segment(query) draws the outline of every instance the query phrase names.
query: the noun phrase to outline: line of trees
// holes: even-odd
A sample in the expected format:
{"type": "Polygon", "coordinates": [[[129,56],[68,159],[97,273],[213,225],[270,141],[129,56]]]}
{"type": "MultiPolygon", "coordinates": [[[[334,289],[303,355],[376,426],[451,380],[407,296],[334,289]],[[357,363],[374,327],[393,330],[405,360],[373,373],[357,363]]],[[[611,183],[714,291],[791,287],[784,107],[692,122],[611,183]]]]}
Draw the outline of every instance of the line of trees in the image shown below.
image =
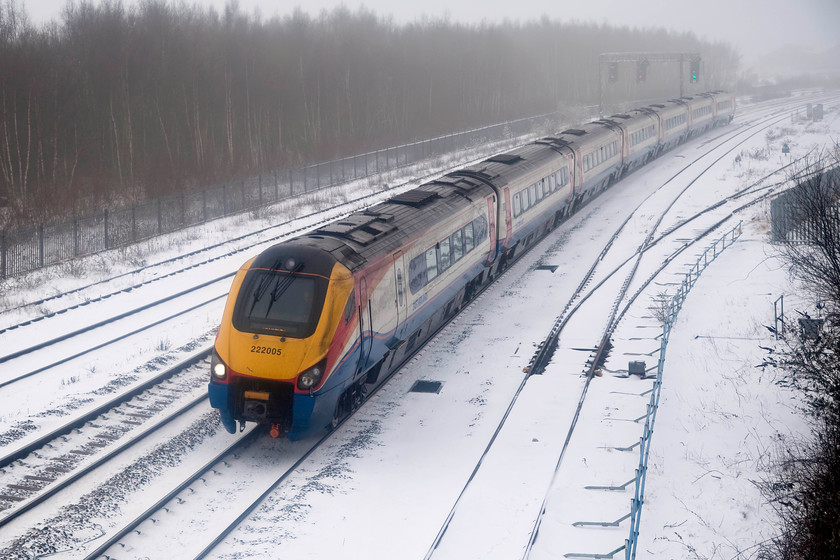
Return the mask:
{"type": "Polygon", "coordinates": [[[431,19],[400,26],[365,9],[353,12],[341,7],[314,18],[300,11],[267,21],[242,13],[234,2],[220,14],[212,9],[161,0],[142,0],[128,9],[118,0],[68,2],[61,21],[34,28],[17,0],[4,0],[0,9],[0,206],[4,199],[16,221],[43,219],[217,183],[268,169],[314,161],[557,109],[567,103],[597,103],[599,82],[598,53],[620,51],[700,51],[703,55],[709,90],[732,83],[739,56],[727,45],[702,42],[693,35],[586,24],[565,24],[545,18],[537,22],[466,25],[431,19]]]}

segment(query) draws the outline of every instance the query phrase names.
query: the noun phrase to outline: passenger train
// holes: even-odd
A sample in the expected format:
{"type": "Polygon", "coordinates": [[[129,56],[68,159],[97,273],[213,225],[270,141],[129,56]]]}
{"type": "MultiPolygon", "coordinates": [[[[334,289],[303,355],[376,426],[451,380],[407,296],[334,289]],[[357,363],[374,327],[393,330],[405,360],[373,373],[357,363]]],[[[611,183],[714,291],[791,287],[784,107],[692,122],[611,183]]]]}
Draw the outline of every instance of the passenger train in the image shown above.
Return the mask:
{"type": "Polygon", "coordinates": [[[656,104],[593,122],[529,144],[443,176],[372,207],[268,249],[244,263],[234,278],[212,354],[209,393],[211,405],[219,410],[222,424],[231,433],[251,422],[269,425],[273,438],[283,434],[295,440],[336,425],[440,327],[521,254],[585,202],[628,173],[694,135],[733,119],[735,107],[734,94],[713,92],[656,104]]]}

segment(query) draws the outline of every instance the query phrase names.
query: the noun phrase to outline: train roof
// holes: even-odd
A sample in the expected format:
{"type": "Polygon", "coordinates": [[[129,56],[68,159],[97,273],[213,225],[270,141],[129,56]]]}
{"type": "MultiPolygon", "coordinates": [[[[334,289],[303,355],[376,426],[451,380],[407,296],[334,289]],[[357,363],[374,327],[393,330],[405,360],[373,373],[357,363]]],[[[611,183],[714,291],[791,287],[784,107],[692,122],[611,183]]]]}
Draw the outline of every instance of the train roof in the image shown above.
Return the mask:
{"type": "Polygon", "coordinates": [[[411,239],[421,235],[455,214],[470,207],[475,200],[481,200],[494,193],[493,189],[482,181],[472,177],[447,175],[417,188],[397,195],[388,200],[321,227],[298,238],[300,242],[325,250],[352,271],[367,263],[392,254],[402,248],[411,239]]]}
{"type": "Polygon", "coordinates": [[[324,249],[353,271],[368,262],[394,253],[412,239],[428,231],[455,214],[466,209],[476,201],[495,194],[495,188],[500,188],[522,176],[535,172],[557,157],[557,151],[543,144],[532,143],[508,152],[495,155],[481,162],[450,173],[422,185],[415,189],[396,195],[388,200],[324,226],[299,238],[301,242],[324,249]]]}
{"type": "Polygon", "coordinates": [[[451,176],[467,176],[491,183],[496,187],[500,188],[521,177],[542,169],[544,166],[557,158],[557,152],[538,142],[534,142],[517,148],[509,152],[495,155],[481,162],[452,173],[451,176]]]}

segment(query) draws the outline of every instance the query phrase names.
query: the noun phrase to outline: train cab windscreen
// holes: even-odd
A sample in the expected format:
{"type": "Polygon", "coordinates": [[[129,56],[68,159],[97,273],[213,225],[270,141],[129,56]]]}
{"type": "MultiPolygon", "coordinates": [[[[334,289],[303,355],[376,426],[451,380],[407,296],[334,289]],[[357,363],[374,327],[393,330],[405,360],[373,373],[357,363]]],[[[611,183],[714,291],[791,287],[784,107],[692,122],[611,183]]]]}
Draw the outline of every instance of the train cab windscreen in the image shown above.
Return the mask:
{"type": "Polygon", "coordinates": [[[320,318],[327,282],[323,279],[297,275],[293,273],[257,269],[249,272],[246,278],[235,307],[233,317],[234,327],[243,332],[298,338],[304,338],[313,334],[320,318]]]}

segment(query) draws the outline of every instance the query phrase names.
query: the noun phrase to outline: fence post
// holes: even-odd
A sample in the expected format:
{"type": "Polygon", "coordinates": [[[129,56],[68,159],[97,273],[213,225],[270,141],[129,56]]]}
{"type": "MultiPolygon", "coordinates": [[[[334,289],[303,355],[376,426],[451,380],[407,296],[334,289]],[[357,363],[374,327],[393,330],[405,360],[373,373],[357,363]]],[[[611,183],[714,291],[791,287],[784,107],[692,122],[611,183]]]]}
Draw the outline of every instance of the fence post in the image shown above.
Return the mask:
{"type": "Polygon", "coordinates": [[[104,212],[104,240],[105,250],[109,249],[109,213],[107,209],[104,212]]]}
{"type": "Polygon", "coordinates": [[[79,256],[79,239],[78,222],[78,218],[74,213],[73,222],[73,243],[74,247],[73,252],[73,256],[75,257],[79,256]]]}
{"type": "Polygon", "coordinates": [[[158,229],[158,234],[162,234],[162,202],[160,198],[158,198],[157,201],[157,207],[158,229]]]}
{"type": "Polygon", "coordinates": [[[0,234],[0,278],[6,278],[6,261],[7,245],[6,240],[7,234],[5,228],[0,234]]]}
{"type": "Polygon", "coordinates": [[[44,266],[45,257],[44,252],[44,226],[42,222],[38,227],[39,245],[39,253],[40,251],[39,260],[39,265],[42,269],[44,266]]]}

